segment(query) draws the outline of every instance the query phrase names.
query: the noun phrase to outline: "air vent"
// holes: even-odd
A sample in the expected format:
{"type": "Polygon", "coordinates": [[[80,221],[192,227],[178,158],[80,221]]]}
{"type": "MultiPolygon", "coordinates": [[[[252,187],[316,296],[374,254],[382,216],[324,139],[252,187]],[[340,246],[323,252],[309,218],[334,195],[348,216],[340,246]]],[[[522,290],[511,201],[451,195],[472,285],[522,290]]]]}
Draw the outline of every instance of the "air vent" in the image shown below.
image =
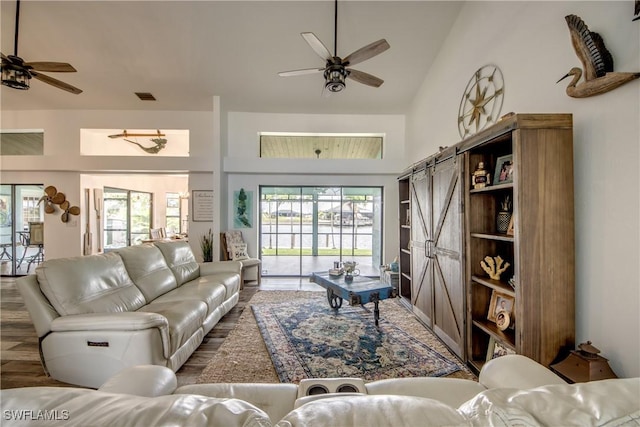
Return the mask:
{"type": "Polygon", "coordinates": [[[156,99],[151,93],[145,92],[137,92],[135,93],[141,101],[156,101],[156,99]]]}

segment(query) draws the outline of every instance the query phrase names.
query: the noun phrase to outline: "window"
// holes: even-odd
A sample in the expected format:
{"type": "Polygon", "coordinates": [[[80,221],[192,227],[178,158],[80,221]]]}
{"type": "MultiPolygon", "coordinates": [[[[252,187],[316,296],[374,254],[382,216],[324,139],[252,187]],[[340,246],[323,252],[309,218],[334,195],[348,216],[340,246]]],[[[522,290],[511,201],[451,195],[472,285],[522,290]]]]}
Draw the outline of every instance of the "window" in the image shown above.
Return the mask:
{"type": "Polygon", "coordinates": [[[23,196],[22,201],[22,213],[23,221],[26,225],[30,222],[38,222],[42,220],[41,209],[38,203],[39,201],[39,197],[31,196],[23,196]]]}
{"type": "Polygon", "coordinates": [[[168,236],[175,234],[179,234],[181,232],[180,225],[181,216],[180,203],[180,193],[166,193],[166,209],[165,216],[166,218],[165,227],[167,235],[168,236]]]}
{"type": "Polygon", "coordinates": [[[149,239],[149,230],[151,226],[152,204],[152,197],[151,193],[111,188],[104,188],[104,233],[105,251],[112,249],[139,244],[145,239],[149,239]]]}
{"type": "Polygon", "coordinates": [[[337,261],[357,261],[361,274],[369,276],[378,276],[381,262],[382,234],[382,187],[274,187],[260,186],[260,243],[263,274],[267,276],[305,276],[315,271],[326,271],[337,261]]]}
{"type": "Polygon", "coordinates": [[[262,132],[260,136],[260,158],[307,158],[330,159],[382,159],[382,149],[383,135],[377,134],[311,134],[262,132]]]}
{"type": "Polygon", "coordinates": [[[44,130],[6,130],[4,131],[0,131],[0,155],[44,155],[44,130]]]}

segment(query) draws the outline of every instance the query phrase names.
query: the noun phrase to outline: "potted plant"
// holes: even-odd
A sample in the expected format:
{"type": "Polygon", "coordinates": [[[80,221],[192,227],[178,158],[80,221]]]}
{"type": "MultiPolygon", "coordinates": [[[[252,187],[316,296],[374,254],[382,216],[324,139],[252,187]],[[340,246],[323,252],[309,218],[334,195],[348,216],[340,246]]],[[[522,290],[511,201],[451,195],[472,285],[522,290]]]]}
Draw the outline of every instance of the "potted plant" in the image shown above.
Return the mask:
{"type": "Polygon", "coordinates": [[[210,228],[207,233],[203,236],[202,236],[200,240],[200,244],[203,256],[203,262],[213,262],[213,234],[210,228]]]}

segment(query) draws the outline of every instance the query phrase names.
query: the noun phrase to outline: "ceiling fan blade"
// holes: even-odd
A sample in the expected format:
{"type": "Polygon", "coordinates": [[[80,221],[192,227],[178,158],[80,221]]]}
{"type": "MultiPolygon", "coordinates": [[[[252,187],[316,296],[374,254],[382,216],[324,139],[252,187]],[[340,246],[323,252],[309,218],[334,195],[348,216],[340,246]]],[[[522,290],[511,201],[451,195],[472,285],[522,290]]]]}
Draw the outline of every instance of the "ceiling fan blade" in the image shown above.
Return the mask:
{"type": "Polygon", "coordinates": [[[63,90],[70,92],[74,94],[78,94],[82,93],[82,90],[71,85],[61,81],[37,72],[33,70],[29,70],[29,73],[35,78],[46,83],[63,90]]]}
{"type": "Polygon", "coordinates": [[[280,72],[279,71],[278,75],[283,77],[294,76],[304,75],[308,74],[312,74],[324,71],[324,68],[311,68],[309,69],[303,69],[280,72]]]}
{"type": "Polygon", "coordinates": [[[351,66],[351,65],[355,65],[373,57],[385,51],[391,47],[385,39],[381,39],[357,50],[349,55],[343,59],[343,64],[351,66]]]}
{"type": "Polygon", "coordinates": [[[1,58],[5,60],[9,60],[10,59],[6,56],[1,52],[0,51],[1,58]]]}
{"type": "Polygon", "coordinates": [[[348,77],[362,84],[374,87],[380,87],[384,82],[384,80],[370,74],[360,71],[352,69],[347,69],[349,74],[348,77]]]}
{"type": "Polygon", "coordinates": [[[30,62],[23,64],[26,66],[38,71],[51,72],[75,72],[77,71],[72,65],[67,63],[55,62],[44,61],[42,62],[30,62]]]}
{"type": "Polygon", "coordinates": [[[333,57],[330,52],[324,44],[316,37],[314,33],[310,32],[302,32],[301,35],[314,51],[323,59],[327,61],[332,61],[333,57]]]}

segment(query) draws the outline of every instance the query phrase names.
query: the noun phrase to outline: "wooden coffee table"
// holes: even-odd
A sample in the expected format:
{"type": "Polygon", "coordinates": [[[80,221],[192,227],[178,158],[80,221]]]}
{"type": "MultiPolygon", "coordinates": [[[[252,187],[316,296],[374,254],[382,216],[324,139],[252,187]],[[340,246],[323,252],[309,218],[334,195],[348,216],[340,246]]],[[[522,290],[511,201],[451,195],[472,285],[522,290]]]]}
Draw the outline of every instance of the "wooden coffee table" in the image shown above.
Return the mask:
{"type": "Polygon", "coordinates": [[[331,307],[336,310],[340,308],[344,299],[348,300],[351,306],[358,304],[361,305],[372,302],[374,303],[374,315],[375,325],[378,326],[379,320],[379,301],[397,296],[396,290],[391,286],[382,283],[378,280],[361,276],[355,276],[352,281],[348,282],[344,280],[344,275],[338,276],[332,276],[327,272],[319,272],[315,273],[311,273],[310,280],[326,289],[328,302],[331,307]]]}

